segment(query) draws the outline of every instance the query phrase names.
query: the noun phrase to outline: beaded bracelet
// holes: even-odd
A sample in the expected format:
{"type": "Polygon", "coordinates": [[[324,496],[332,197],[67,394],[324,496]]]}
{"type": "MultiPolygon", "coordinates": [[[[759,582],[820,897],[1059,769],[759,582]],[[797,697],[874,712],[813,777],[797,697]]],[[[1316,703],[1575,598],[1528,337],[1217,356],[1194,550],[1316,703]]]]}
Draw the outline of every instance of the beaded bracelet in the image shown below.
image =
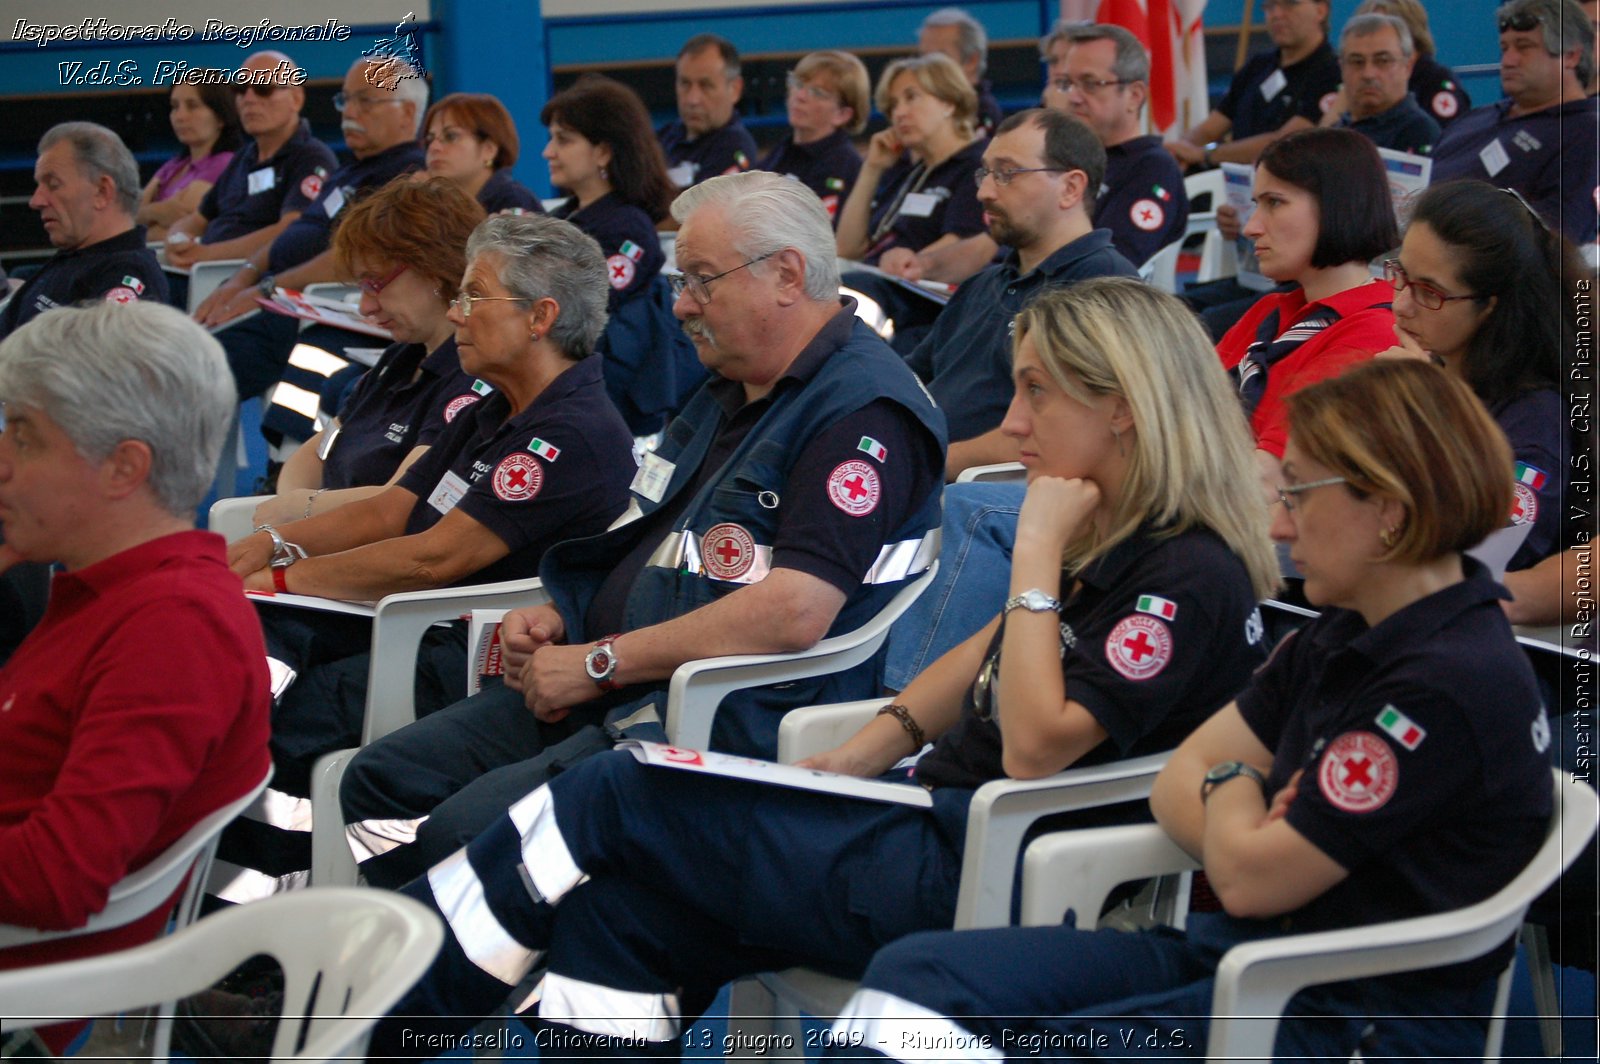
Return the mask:
{"type": "Polygon", "coordinates": [[[907,707],[897,704],[889,704],[878,710],[877,716],[881,716],[886,714],[895,717],[914,742],[914,750],[921,750],[926,743],[926,739],[924,731],[911,715],[907,707]]]}

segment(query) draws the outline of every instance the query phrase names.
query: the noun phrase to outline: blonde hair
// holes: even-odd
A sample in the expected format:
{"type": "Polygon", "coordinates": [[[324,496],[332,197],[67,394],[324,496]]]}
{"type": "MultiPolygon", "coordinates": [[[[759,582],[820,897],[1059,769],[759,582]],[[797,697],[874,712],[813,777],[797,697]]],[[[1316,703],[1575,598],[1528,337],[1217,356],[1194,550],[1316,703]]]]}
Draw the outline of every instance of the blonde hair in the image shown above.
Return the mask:
{"type": "Polygon", "coordinates": [[[875,95],[875,104],[887,117],[892,111],[891,86],[902,73],[910,73],[923,90],[955,108],[952,119],[962,137],[969,140],[974,136],[977,107],[976,93],[957,63],[942,53],[931,53],[926,55],[901,58],[890,63],[880,76],[875,95]]]}
{"type": "Polygon", "coordinates": [[[821,75],[831,84],[831,88],[838,94],[842,105],[852,110],[851,122],[845,127],[850,134],[858,135],[864,130],[870,116],[871,104],[870,78],[864,64],[853,54],[836,50],[823,50],[810,53],[803,57],[794,69],[794,75],[803,80],[812,80],[821,75]]]}
{"type": "Polygon", "coordinates": [[[1045,370],[1071,396],[1085,403],[1100,395],[1117,395],[1129,403],[1133,416],[1132,453],[1114,512],[1103,538],[1090,523],[1066,549],[1063,562],[1068,571],[1077,573],[1150,522],[1168,537],[1199,526],[1212,530],[1242,560],[1257,598],[1267,598],[1279,585],[1279,566],[1268,532],[1270,515],[1261,495],[1249,427],[1212,344],[1193,313],[1175,298],[1133,279],[1095,278],[1043,293],[1017,315],[1013,347],[1030,338],[1045,370]]]}

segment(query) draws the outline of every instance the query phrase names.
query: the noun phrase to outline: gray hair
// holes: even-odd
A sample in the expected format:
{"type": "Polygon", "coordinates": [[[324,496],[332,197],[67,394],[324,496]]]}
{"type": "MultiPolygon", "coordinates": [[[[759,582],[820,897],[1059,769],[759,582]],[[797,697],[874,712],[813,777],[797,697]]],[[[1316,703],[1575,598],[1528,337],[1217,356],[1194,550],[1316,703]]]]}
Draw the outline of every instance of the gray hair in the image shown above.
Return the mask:
{"type": "Polygon", "coordinates": [[[551,341],[575,362],[590,355],[607,322],[607,302],[610,291],[604,254],[596,241],[567,221],[540,214],[526,215],[494,214],[480,223],[469,237],[466,250],[469,271],[474,260],[488,252],[501,257],[496,276],[509,294],[531,302],[548,297],[558,304],[559,314],[548,335],[551,341]]]}
{"type": "Polygon", "coordinates": [[[188,316],[163,304],[138,301],[124,305],[108,303],[50,309],[14,331],[0,346],[0,402],[38,409],[60,427],[84,459],[103,462],[123,440],[146,442],[153,455],[148,485],[157,502],[174,516],[191,516],[209,489],[239,400],[222,346],[188,316]]]}
{"type": "Polygon", "coordinates": [[[1041,55],[1048,58],[1049,48],[1058,41],[1064,40],[1073,44],[1109,39],[1115,44],[1115,51],[1112,72],[1117,80],[1125,82],[1148,82],[1150,74],[1150,58],[1145,46],[1130,31],[1119,25],[1096,23],[1084,21],[1072,22],[1062,21],[1041,43],[1041,55]]]}
{"type": "Polygon", "coordinates": [[[411,104],[414,109],[416,132],[420,134],[429,99],[429,90],[427,82],[421,71],[404,60],[397,58],[383,58],[361,57],[354,65],[364,65],[383,71],[383,78],[375,83],[369,73],[366,78],[370,84],[392,91],[401,102],[411,104]]]}
{"type": "Polygon", "coordinates": [[[1497,21],[1522,15],[1537,18],[1540,23],[1545,51],[1552,56],[1562,56],[1569,48],[1578,47],[1580,55],[1574,72],[1580,84],[1586,88],[1592,85],[1595,72],[1595,27],[1576,0],[1509,0],[1496,10],[1497,21]]]}
{"type": "Polygon", "coordinates": [[[1399,17],[1387,14],[1369,13],[1354,16],[1346,22],[1341,33],[1340,46],[1341,52],[1352,37],[1367,37],[1380,32],[1386,27],[1392,29],[1397,35],[1402,56],[1409,58],[1415,53],[1415,43],[1408,25],[1399,17]]]}
{"type": "Polygon", "coordinates": [[[922,22],[919,29],[953,26],[959,28],[958,43],[962,62],[977,57],[977,73],[980,77],[985,73],[987,65],[987,34],[983,25],[963,9],[956,7],[946,7],[930,13],[922,22]]]}
{"type": "Polygon", "coordinates": [[[40,155],[62,141],[70,142],[79,170],[92,182],[98,182],[101,176],[110,176],[114,182],[117,204],[122,211],[131,216],[136,212],[141,189],[137,165],[131,153],[117,134],[108,128],[91,122],[75,121],[56,124],[44,134],[37,147],[40,155]]]}
{"type": "Polygon", "coordinates": [[[744,259],[753,260],[790,248],[799,252],[805,261],[804,291],[814,302],[837,302],[840,279],[835,238],[828,215],[817,195],[804,185],[771,172],[753,171],[717,176],[689,187],[672,202],[671,213],[681,225],[691,214],[709,206],[723,207],[728,224],[735,234],[733,247],[744,259]]]}

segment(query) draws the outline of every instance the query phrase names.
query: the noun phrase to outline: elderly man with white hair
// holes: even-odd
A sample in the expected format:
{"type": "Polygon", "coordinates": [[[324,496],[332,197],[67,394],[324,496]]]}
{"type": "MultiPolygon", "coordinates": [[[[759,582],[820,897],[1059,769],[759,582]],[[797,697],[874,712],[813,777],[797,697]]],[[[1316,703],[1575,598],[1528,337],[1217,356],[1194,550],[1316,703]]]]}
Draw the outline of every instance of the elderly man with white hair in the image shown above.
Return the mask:
{"type": "MultiPolygon", "coordinates": [[[[5,418],[0,438],[0,571],[21,560],[58,564],[48,612],[0,672],[0,923],[45,929],[74,929],[105,907],[111,886],[158,855],[203,817],[248,791],[267,771],[269,691],[260,627],[225,559],[222,537],[193,529],[193,518],[224,442],[236,397],[218,344],[176,310],[149,302],[47,311],[0,343],[0,400],[5,418]]],[[[169,911],[161,907],[134,924],[95,934],[0,951],[0,969],[122,949],[159,934],[169,911]]],[[[44,1034],[52,1045],[72,1032],[53,1027],[44,1034]]]]}

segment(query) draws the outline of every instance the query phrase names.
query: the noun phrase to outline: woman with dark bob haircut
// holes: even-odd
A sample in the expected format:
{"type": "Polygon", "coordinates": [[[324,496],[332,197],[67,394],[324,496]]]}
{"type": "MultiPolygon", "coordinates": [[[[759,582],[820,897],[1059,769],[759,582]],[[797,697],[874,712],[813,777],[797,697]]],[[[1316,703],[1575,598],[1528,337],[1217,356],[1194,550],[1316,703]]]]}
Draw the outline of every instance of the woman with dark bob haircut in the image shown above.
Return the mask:
{"type": "Polygon", "coordinates": [[[181,147],[178,153],[161,166],[141,194],[134,221],[147,227],[149,240],[165,240],[169,226],[195,211],[230,161],[241,142],[241,128],[232,86],[205,82],[200,70],[174,84],[170,94],[170,125],[181,147]]]}
{"type": "Polygon", "coordinates": [[[1344,129],[1312,129],[1281,138],[1263,152],[1256,167],[1253,196],[1256,207],[1242,233],[1254,241],[1261,272],[1273,280],[1297,287],[1264,295],[1218,342],[1218,353],[1233,375],[1255,436],[1260,469],[1267,487],[1276,484],[1287,433],[1284,399],[1300,387],[1330,377],[1392,345],[1394,321],[1389,284],[1372,279],[1369,262],[1396,246],[1399,240],[1385,168],[1373,144],[1362,135],[1344,129]]]}
{"type": "Polygon", "coordinates": [[[514,122],[503,104],[491,94],[453,93],[435,102],[427,111],[422,126],[422,143],[426,152],[426,174],[451,180],[476,199],[490,214],[505,211],[541,213],[543,207],[535,194],[513,178],[511,171],[519,156],[520,143],[514,122]]]}
{"type": "MultiPolygon", "coordinates": [[[[1492,896],[1522,870],[1541,844],[1551,813],[1548,725],[1533,674],[1498,604],[1499,588],[1482,564],[1462,553],[1504,522],[1511,457],[1506,441],[1469,388],[1446,372],[1421,361],[1384,359],[1364,364],[1288,397],[1289,432],[1272,529],[1306,573],[1306,595],[1324,613],[1279,644],[1241,693],[1181,743],[1153,785],[1150,808],[1170,840],[1200,860],[1224,911],[1190,914],[1185,932],[1082,930],[1066,925],[918,934],[879,951],[833,1032],[832,1047],[900,1045],[899,1032],[913,1030],[955,1046],[1045,1035],[1072,1044],[1204,1047],[1218,961],[1234,944],[1289,934],[1351,928],[1456,910],[1492,896]]],[[[1512,955],[1513,939],[1480,957],[1450,966],[1312,986],[1293,997],[1278,1033],[1273,1059],[1347,1059],[1358,1047],[1365,1059],[1473,1059],[1481,1055],[1498,976],[1512,955]]],[[[993,1051],[942,1055],[946,1059],[998,1059],[993,1051]]]]}
{"type": "Polygon", "coordinates": [[[544,153],[552,183],[568,196],[552,213],[594,237],[606,257],[610,321],[597,348],[606,360],[606,389],[636,437],[655,433],[704,375],[690,343],[671,315],[671,290],[659,276],[665,260],[655,226],[665,218],[676,189],[667,174],[666,159],[650,125],[648,111],[633,90],[605,76],[586,75],[548,101],[540,115],[550,134],[544,153]]]}
{"type": "Polygon", "coordinates": [[[1433,186],[1416,199],[1401,251],[1384,265],[1392,285],[1398,346],[1385,353],[1431,358],[1471,387],[1509,438],[1516,460],[1512,522],[1533,526],[1507,568],[1518,571],[1536,563],[1561,547],[1561,492],[1568,474],[1569,426],[1562,391],[1562,359],[1576,344],[1584,271],[1575,249],[1561,234],[1551,231],[1516,193],[1466,179],[1433,186]]]}

